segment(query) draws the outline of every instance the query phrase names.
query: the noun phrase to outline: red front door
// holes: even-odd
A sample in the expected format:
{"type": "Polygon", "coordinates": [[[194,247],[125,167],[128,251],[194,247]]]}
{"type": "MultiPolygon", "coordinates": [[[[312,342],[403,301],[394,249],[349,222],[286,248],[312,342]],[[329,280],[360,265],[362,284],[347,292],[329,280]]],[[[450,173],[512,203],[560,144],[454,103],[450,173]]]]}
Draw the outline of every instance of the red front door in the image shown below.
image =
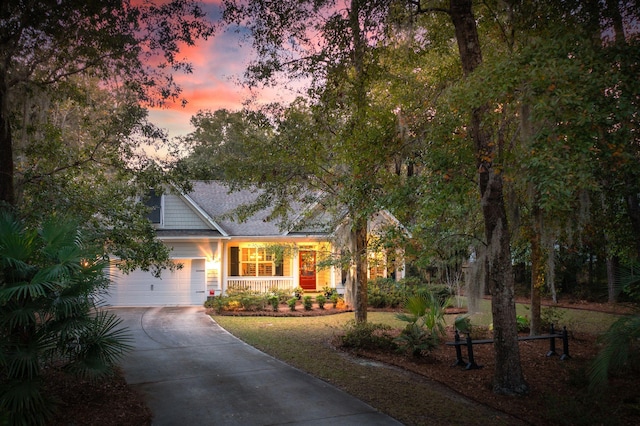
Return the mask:
{"type": "Polygon", "coordinates": [[[316,290],[316,255],[315,251],[300,251],[299,253],[300,287],[306,290],[316,290]]]}

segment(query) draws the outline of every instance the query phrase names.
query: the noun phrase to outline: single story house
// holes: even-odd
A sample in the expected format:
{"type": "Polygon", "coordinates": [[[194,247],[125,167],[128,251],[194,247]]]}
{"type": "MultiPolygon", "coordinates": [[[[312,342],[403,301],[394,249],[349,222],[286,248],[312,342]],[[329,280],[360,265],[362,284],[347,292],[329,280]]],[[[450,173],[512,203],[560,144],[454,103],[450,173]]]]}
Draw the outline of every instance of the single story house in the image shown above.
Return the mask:
{"type": "MultiPolygon", "coordinates": [[[[111,284],[104,303],[113,306],[153,306],[200,305],[210,296],[225,294],[229,288],[247,288],[265,292],[273,288],[292,290],[298,286],[309,292],[319,292],[325,287],[333,288],[342,293],[351,270],[333,266],[322,268],[318,267],[322,259],[337,253],[340,249],[331,242],[337,240],[333,232],[315,232],[311,230],[283,231],[274,223],[267,220],[269,211],[263,210],[241,222],[225,216],[239,206],[249,204],[257,198],[256,193],[248,190],[229,192],[228,188],[219,182],[193,182],[193,191],[188,194],[173,190],[151,198],[150,203],[154,208],[149,217],[156,227],[158,239],[171,248],[171,257],[176,262],[182,264],[182,268],[171,271],[165,270],[158,279],[149,272],[139,270],[125,275],[118,269],[116,259],[109,268],[111,284]]],[[[382,269],[378,261],[370,274],[377,276],[393,275],[397,280],[403,277],[404,264],[382,269]]],[[[396,220],[387,212],[381,212],[371,222],[371,231],[379,224],[396,220]]]]}

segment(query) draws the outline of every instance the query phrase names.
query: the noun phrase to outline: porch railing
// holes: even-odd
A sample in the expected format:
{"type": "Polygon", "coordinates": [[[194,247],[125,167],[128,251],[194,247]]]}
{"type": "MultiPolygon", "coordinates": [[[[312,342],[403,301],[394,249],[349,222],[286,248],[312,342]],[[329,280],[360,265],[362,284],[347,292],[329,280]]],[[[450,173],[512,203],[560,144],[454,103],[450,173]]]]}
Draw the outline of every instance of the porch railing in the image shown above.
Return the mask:
{"type": "Polygon", "coordinates": [[[279,290],[293,290],[294,286],[294,282],[293,277],[236,277],[228,278],[227,283],[227,288],[232,289],[252,290],[258,292],[265,293],[275,288],[279,290]]]}

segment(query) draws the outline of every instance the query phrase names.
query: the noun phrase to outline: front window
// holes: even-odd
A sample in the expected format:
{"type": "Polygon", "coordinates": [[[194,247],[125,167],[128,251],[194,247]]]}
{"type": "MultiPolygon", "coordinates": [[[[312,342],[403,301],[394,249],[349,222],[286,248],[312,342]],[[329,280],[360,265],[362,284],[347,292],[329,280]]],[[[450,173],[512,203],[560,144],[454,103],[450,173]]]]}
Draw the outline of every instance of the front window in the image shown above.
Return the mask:
{"type": "Polygon", "coordinates": [[[368,261],[369,271],[369,279],[386,278],[386,263],[382,254],[378,252],[374,253],[370,253],[368,261]]]}
{"type": "Polygon", "coordinates": [[[241,260],[240,258],[241,272],[241,276],[273,276],[275,268],[272,253],[268,253],[265,248],[258,248],[246,247],[241,249],[241,260]]]}

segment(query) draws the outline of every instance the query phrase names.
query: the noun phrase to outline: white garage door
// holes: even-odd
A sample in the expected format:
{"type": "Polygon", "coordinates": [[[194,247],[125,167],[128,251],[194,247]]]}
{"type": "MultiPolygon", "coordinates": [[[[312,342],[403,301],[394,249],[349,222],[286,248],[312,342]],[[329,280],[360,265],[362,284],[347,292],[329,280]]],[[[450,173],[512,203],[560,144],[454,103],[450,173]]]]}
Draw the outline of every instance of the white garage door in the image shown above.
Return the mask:
{"type": "Polygon", "coordinates": [[[205,289],[206,285],[205,264],[205,259],[187,259],[178,261],[183,265],[182,269],[172,271],[164,270],[160,278],[156,278],[149,272],[137,270],[126,275],[121,272],[113,265],[110,270],[110,279],[111,283],[108,293],[105,297],[105,301],[108,305],[117,306],[151,306],[200,305],[206,300],[205,289]]]}

